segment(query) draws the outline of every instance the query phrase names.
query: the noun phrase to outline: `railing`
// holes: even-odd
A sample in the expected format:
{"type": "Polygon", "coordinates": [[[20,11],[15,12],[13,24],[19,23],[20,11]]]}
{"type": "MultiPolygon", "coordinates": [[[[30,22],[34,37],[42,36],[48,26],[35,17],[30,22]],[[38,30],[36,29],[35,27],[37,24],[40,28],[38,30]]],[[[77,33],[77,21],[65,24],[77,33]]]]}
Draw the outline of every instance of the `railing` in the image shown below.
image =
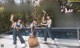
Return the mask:
{"type": "MultiPolygon", "coordinates": [[[[80,36],[79,34],[80,34],[79,30],[80,31],[80,27],[55,27],[51,29],[51,33],[56,35],[52,35],[52,36],[56,36],[57,35],[59,37],[60,35],[62,37],[66,36],[67,33],[69,33],[70,35],[69,37],[72,36],[75,37],[76,36],[79,41],[80,36]],[[56,33],[56,34],[55,33],[56,33]]],[[[43,35],[45,27],[38,27],[36,28],[36,31],[38,34],[37,35],[39,35],[42,34],[43,35]]],[[[26,28],[27,27],[23,28],[23,31],[26,35],[29,35],[29,32],[30,32],[30,28],[26,28]]],[[[7,33],[7,34],[9,33],[12,34],[12,31],[8,31],[6,33],[3,33],[3,34],[6,34],[7,33]]],[[[65,38],[66,38],[66,37],[65,38]]]]}
{"type": "MultiPolygon", "coordinates": [[[[52,31],[54,35],[54,33],[58,34],[58,37],[60,35],[58,33],[60,32],[61,35],[61,31],[63,34],[62,36],[66,35],[63,33],[67,33],[65,34],[70,33],[71,33],[72,36],[76,36],[79,41],[80,36],[79,38],[80,34],[79,36],[80,32],[79,34],[80,28],[80,27],[55,27],[51,29],[51,33],[52,31]],[[72,34],[73,33],[75,34],[72,34]]],[[[42,33],[45,28],[46,27],[44,27],[37,27],[36,30],[36,32],[40,32],[39,31],[41,32],[42,31],[42,33]],[[41,31],[40,31],[40,30],[41,30],[41,31]]],[[[31,29],[29,28],[24,28],[26,31],[31,29]]]]}

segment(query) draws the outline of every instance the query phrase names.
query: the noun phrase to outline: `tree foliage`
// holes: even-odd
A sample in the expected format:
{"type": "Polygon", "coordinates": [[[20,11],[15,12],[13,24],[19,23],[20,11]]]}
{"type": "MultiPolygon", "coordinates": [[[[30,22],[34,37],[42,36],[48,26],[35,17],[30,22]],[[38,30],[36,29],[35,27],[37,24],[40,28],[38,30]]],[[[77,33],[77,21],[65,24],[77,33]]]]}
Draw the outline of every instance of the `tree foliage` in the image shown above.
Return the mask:
{"type": "MultiPolygon", "coordinates": [[[[35,7],[33,6],[33,4],[32,5],[30,0],[20,0],[20,3],[16,3],[15,0],[2,0],[3,2],[0,2],[0,7],[4,7],[2,11],[0,10],[0,24],[1,26],[0,26],[0,31],[4,31],[8,29],[10,29],[10,26],[11,26],[10,18],[11,14],[14,14],[15,15],[15,19],[14,20],[16,20],[17,18],[22,18],[23,19],[23,23],[26,24],[28,22],[30,23],[33,20],[33,18],[37,19],[37,22],[40,24],[41,21],[41,18],[42,18],[43,14],[42,10],[45,10],[49,16],[51,16],[52,19],[54,21],[52,22],[54,27],[55,26],[55,21],[56,19],[55,19],[57,15],[61,15],[59,14],[60,13],[60,6],[59,6],[59,3],[56,0],[41,0],[40,5],[35,7]]],[[[76,5],[77,3],[74,5],[77,6],[79,9],[80,5],[76,5]],[[79,6],[79,7],[78,6],[79,6]]]]}

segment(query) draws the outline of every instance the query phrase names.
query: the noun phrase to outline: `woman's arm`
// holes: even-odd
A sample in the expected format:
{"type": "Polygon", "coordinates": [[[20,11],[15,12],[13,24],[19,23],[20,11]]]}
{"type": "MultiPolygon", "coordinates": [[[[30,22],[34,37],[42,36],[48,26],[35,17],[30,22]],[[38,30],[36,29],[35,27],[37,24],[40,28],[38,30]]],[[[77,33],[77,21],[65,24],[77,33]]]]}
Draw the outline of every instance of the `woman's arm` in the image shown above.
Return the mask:
{"type": "Polygon", "coordinates": [[[14,28],[15,23],[16,22],[12,23],[11,28],[14,28]]]}
{"type": "Polygon", "coordinates": [[[47,26],[48,24],[50,26],[52,24],[52,20],[51,19],[45,24],[41,23],[41,25],[47,26]]]}
{"type": "Polygon", "coordinates": [[[43,16],[42,19],[42,23],[46,23],[45,16],[43,16]]]}
{"type": "Polygon", "coordinates": [[[31,33],[32,31],[33,27],[32,29],[33,25],[31,22],[30,29],[31,27],[31,33]]]}
{"type": "Polygon", "coordinates": [[[41,23],[41,25],[46,26],[49,24],[45,24],[41,23]]]}
{"type": "Polygon", "coordinates": [[[23,25],[22,27],[22,23],[19,28],[20,29],[22,29],[23,25]]]}

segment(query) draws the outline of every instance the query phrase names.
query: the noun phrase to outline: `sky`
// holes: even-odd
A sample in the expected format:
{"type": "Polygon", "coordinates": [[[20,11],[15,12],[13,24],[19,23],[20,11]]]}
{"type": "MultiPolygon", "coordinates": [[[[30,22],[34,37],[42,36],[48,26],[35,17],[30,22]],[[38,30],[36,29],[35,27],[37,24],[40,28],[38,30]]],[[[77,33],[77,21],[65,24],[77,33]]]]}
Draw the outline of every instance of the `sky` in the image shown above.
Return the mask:
{"type": "MultiPolygon", "coordinates": [[[[17,3],[20,3],[20,0],[13,0],[17,3]]],[[[0,0],[0,2],[3,2],[4,4],[4,0],[0,0]]]]}
{"type": "MultiPolygon", "coordinates": [[[[35,5],[39,5],[40,0],[34,1],[36,0],[32,0],[32,2],[35,1],[35,5]]],[[[14,0],[18,5],[20,2],[20,0],[14,0]]],[[[4,4],[4,0],[0,0],[0,2],[3,2],[4,4]]]]}
{"type": "Polygon", "coordinates": [[[20,0],[15,0],[16,3],[20,3],[20,0]]]}

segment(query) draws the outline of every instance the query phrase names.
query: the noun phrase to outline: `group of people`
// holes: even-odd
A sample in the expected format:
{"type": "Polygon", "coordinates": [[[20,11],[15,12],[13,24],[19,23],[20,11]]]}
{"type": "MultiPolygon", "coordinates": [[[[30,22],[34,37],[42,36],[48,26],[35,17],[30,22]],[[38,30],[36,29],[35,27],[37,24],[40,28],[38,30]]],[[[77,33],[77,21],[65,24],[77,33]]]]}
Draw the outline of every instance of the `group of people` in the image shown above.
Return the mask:
{"type": "MultiPolygon", "coordinates": [[[[22,48],[26,47],[27,46],[25,41],[22,36],[22,33],[20,31],[23,27],[22,28],[21,19],[19,19],[15,22],[12,21],[12,25],[11,28],[13,28],[13,43],[15,47],[16,48],[17,47],[16,42],[17,44],[17,36],[18,36],[22,45],[22,48]]],[[[51,36],[50,32],[52,21],[50,17],[50,16],[47,15],[46,17],[46,21],[44,18],[45,18],[43,15],[42,20],[42,21],[41,25],[45,26],[44,35],[44,43],[47,43],[47,36],[49,35],[50,38],[51,36]]],[[[34,31],[33,29],[35,29],[37,24],[37,21],[35,20],[33,20],[30,26],[31,30],[31,32],[32,32],[34,33],[32,34],[36,35],[36,33],[37,32],[33,32],[34,31]]],[[[14,15],[13,14],[13,16],[14,16],[14,15]]],[[[53,39],[53,41],[54,41],[54,40],[53,39]]]]}

